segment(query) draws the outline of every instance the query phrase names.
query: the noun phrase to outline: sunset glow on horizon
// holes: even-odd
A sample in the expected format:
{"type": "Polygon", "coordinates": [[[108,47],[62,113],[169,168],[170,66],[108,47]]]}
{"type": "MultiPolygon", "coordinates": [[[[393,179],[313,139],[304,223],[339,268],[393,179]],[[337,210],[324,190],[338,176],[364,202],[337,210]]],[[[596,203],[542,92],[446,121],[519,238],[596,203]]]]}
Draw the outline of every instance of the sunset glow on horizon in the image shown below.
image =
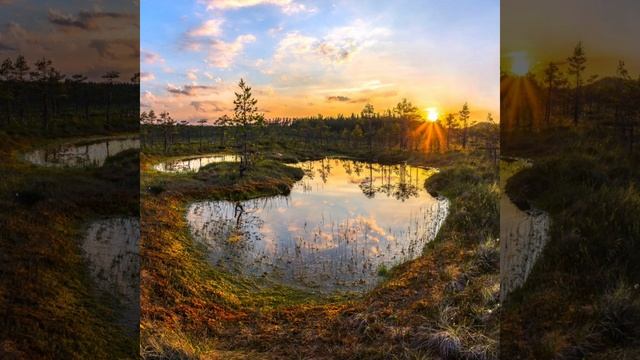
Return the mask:
{"type": "Polygon", "coordinates": [[[141,110],[169,111],[177,120],[216,119],[224,114],[231,115],[236,84],[242,77],[252,88],[260,110],[268,118],[314,116],[321,114],[327,116],[359,114],[366,103],[371,103],[377,113],[383,113],[405,98],[421,109],[437,103],[441,114],[458,112],[465,102],[469,103],[473,117],[483,120],[488,112],[499,114],[499,1],[461,5],[431,1],[427,2],[405,1],[389,4],[372,1],[335,1],[257,0],[248,2],[200,0],[180,2],[142,0],[141,23],[141,110]],[[474,13],[473,17],[460,16],[461,12],[474,13]]]}

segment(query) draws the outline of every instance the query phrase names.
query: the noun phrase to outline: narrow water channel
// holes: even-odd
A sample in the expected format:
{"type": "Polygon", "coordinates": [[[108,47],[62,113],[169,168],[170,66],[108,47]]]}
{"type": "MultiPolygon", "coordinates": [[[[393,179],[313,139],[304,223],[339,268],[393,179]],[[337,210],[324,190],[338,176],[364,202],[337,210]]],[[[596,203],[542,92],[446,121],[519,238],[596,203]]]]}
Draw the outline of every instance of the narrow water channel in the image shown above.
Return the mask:
{"type": "Polygon", "coordinates": [[[524,284],[537,260],[541,254],[548,239],[548,234],[550,223],[550,218],[545,212],[535,209],[524,211],[519,209],[509,198],[504,190],[508,178],[524,168],[531,166],[529,161],[521,159],[512,159],[508,161],[501,161],[501,171],[500,178],[502,194],[500,202],[500,224],[501,262],[500,267],[501,301],[505,300],[510,293],[524,284]]]}

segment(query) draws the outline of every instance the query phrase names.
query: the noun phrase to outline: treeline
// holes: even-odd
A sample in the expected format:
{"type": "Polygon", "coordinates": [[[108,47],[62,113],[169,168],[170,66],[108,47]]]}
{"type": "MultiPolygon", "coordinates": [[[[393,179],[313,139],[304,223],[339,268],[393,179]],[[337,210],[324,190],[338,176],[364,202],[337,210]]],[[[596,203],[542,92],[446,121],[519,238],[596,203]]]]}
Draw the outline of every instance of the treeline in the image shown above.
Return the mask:
{"type": "Polygon", "coordinates": [[[103,74],[101,82],[88,81],[87,76],[80,74],[66,75],[57,70],[50,59],[43,58],[30,65],[21,54],[14,59],[6,58],[0,66],[0,130],[13,134],[51,136],[81,134],[106,131],[133,131],[138,129],[139,97],[139,74],[134,75],[131,79],[121,79],[121,75],[114,70],[103,74]]]}
{"type": "Polygon", "coordinates": [[[246,125],[242,123],[242,115],[231,117],[224,115],[213,121],[203,119],[194,124],[173,119],[167,111],[157,114],[152,110],[140,114],[143,147],[149,150],[156,149],[164,153],[172,152],[172,147],[182,146],[195,147],[200,150],[213,148],[242,147],[246,142],[240,138],[249,135],[249,143],[290,147],[332,150],[347,149],[374,152],[394,150],[405,151],[436,152],[481,148],[496,151],[499,140],[498,127],[489,113],[483,121],[471,120],[469,106],[465,103],[459,112],[446,115],[443,119],[433,122],[424,119],[417,108],[408,100],[404,99],[393,108],[381,113],[376,112],[371,104],[366,105],[360,114],[340,115],[330,117],[319,115],[310,117],[294,118],[289,117],[265,119],[246,125]]]}
{"type": "Polygon", "coordinates": [[[504,129],[523,132],[542,131],[562,127],[577,127],[583,125],[614,129],[631,148],[633,148],[634,132],[640,122],[640,76],[634,78],[627,69],[624,61],[620,60],[615,68],[615,75],[603,77],[596,75],[587,76],[588,59],[582,43],[578,42],[571,55],[561,61],[553,61],[546,64],[542,74],[536,75],[530,72],[524,79],[505,73],[501,74],[502,91],[501,100],[504,125],[504,129]]]}

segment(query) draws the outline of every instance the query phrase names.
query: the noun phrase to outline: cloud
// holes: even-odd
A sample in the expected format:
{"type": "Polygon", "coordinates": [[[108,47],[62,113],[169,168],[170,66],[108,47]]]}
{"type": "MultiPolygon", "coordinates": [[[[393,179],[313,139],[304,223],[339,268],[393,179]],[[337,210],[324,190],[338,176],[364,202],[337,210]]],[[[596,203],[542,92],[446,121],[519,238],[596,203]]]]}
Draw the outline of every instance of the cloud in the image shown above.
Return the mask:
{"type": "Polygon", "coordinates": [[[126,57],[135,58],[139,58],[140,54],[138,41],[133,39],[116,39],[110,40],[96,39],[89,42],[89,47],[95,49],[101,57],[114,60],[122,59],[126,57]]]}
{"type": "Polygon", "coordinates": [[[25,30],[22,26],[17,23],[13,22],[10,22],[6,24],[4,31],[5,35],[3,36],[10,36],[16,38],[26,38],[28,35],[27,30],[25,30]]]}
{"type": "Polygon", "coordinates": [[[298,32],[291,32],[286,34],[284,38],[280,41],[277,47],[276,52],[274,56],[277,60],[285,57],[289,55],[302,55],[311,52],[315,48],[318,41],[316,38],[308,36],[303,35],[298,32]]]}
{"type": "Polygon", "coordinates": [[[186,74],[187,78],[193,81],[197,81],[198,79],[197,75],[198,69],[189,69],[186,74]]]}
{"type": "Polygon", "coordinates": [[[141,72],[140,77],[141,81],[151,81],[155,80],[155,76],[153,73],[145,72],[141,72]]]}
{"type": "Polygon", "coordinates": [[[221,27],[224,21],[223,19],[212,19],[206,21],[198,27],[188,32],[188,35],[196,37],[201,36],[208,36],[215,37],[220,36],[222,32],[221,27]]]}
{"type": "Polygon", "coordinates": [[[230,10],[261,5],[271,5],[279,7],[285,14],[290,15],[300,13],[313,13],[317,11],[317,9],[313,7],[308,7],[304,4],[299,3],[292,0],[203,0],[207,5],[207,9],[211,10],[215,9],[222,10],[230,10]]]}
{"type": "Polygon", "coordinates": [[[354,54],[363,49],[372,47],[381,39],[385,38],[391,33],[388,29],[381,27],[373,27],[361,20],[357,20],[350,25],[342,27],[334,28],[323,37],[319,38],[303,35],[298,32],[293,32],[287,33],[283,39],[279,42],[274,55],[274,60],[279,61],[285,61],[288,59],[297,59],[310,60],[319,58],[329,63],[339,63],[348,61],[354,54]]]}
{"type": "Polygon", "coordinates": [[[306,5],[298,3],[291,2],[287,4],[282,6],[281,5],[282,12],[288,15],[291,15],[299,13],[313,13],[317,12],[317,9],[313,7],[307,7],[306,5]]]}
{"type": "Polygon", "coordinates": [[[157,98],[153,93],[149,91],[145,91],[141,97],[143,101],[151,106],[156,103],[158,99],[157,98]]]}
{"type": "Polygon", "coordinates": [[[223,112],[227,110],[222,106],[220,102],[216,101],[193,101],[189,104],[198,112],[223,112]]]}
{"type": "Polygon", "coordinates": [[[17,49],[9,45],[5,44],[1,42],[0,43],[0,52],[5,51],[13,51],[17,50],[17,49]]]}
{"type": "Polygon", "coordinates": [[[267,34],[271,36],[274,36],[280,33],[284,30],[284,27],[280,25],[269,29],[268,28],[267,34]]]}
{"type": "Polygon", "coordinates": [[[30,44],[32,48],[37,42],[22,26],[14,22],[8,22],[3,28],[0,32],[0,51],[15,51],[21,48],[25,43],[30,44]]]}
{"type": "Polygon", "coordinates": [[[362,103],[367,102],[371,99],[364,97],[356,98],[352,98],[345,96],[327,96],[326,99],[327,102],[332,102],[355,103],[362,103]]]}
{"type": "Polygon", "coordinates": [[[141,50],[141,58],[142,62],[149,64],[151,64],[164,63],[165,61],[159,54],[155,53],[149,51],[141,50]]]}
{"type": "Polygon", "coordinates": [[[347,102],[351,100],[349,97],[343,96],[327,96],[327,98],[326,98],[328,102],[347,102]]]}
{"type": "Polygon", "coordinates": [[[209,52],[206,60],[209,65],[220,68],[226,68],[230,67],[235,59],[243,50],[246,44],[254,42],[256,39],[254,35],[248,34],[238,36],[233,42],[227,42],[220,40],[212,40],[209,44],[209,52]]]}
{"type": "Polygon", "coordinates": [[[383,27],[375,27],[361,20],[356,20],[352,24],[347,26],[334,28],[317,44],[317,51],[324,57],[332,62],[339,62],[347,60],[354,54],[362,49],[369,48],[373,46],[382,39],[390,35],[390,30],[383,27]]]}
{"type": "Polygon", "coordinates": [[[123,19],[128,20],[134,20],[137,18],[132,14],[114,12],[92,11],[81,11],[76,15],[66,14],[54,9],[49,9],[48,14],[48,18],[49,22],[60,27],[68,29],[94,30],[99,28],[98,21],[104,19],[119,20],[123,19]]]}
{"type": "Polygon", "coordinates": [[[271,86],[265,86],[263,87],[254,87],[253,90],[256,95],[265,96],[274,96],[276,93],[275,89],[271,86]]]}
{"type": "Polygon", "coordinates": [[[177,87],[173,85],[169,84],[166,89],[169,93],[176,95],[193,96],[197,94],[195,93],[201,92],[205,90],[213,90],[213,94],[218,92],[216,88],[211,86],[201,85],[186,85],[182,87],[177,87]]]}
{"type": "Polygon", "coordinates": [[[234,41],[227,42],[219,38],[222,32],[220,27],[224,21],[223,19],[213,19],[204,22],[202,25],[184,34],[182,41],[182,47],[187,50],[192,51],[208,51],[206,61],[209,65],[220,68],[227,68],[231,66],[237,55],[241,53],[245,45],[255,41],[256,37],[251,34],[246,34],[236,37],[234,41]]]}

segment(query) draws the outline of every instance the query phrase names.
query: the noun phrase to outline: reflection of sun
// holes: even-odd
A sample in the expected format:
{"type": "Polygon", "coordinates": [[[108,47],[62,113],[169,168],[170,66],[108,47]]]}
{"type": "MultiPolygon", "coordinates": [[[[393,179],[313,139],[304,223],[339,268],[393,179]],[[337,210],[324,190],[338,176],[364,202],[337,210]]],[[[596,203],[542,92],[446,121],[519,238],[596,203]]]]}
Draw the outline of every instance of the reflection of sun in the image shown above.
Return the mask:
{"type": "Polygon", "coordinates": [[[527,53],[523,51],[520,51],[511,53],[511,69],[514,74],[518,76],[524,76],[529,72],[530,68],[530,60],[527,53]]]}
{"type": "Polygon", "coordinates": [[[427,120],[432,121],[430,122],[435,122],[437,121],[439,117],[439,113],[437,109],[438,108],[432,107],[426,109],[427,111],[427,120]]]}

